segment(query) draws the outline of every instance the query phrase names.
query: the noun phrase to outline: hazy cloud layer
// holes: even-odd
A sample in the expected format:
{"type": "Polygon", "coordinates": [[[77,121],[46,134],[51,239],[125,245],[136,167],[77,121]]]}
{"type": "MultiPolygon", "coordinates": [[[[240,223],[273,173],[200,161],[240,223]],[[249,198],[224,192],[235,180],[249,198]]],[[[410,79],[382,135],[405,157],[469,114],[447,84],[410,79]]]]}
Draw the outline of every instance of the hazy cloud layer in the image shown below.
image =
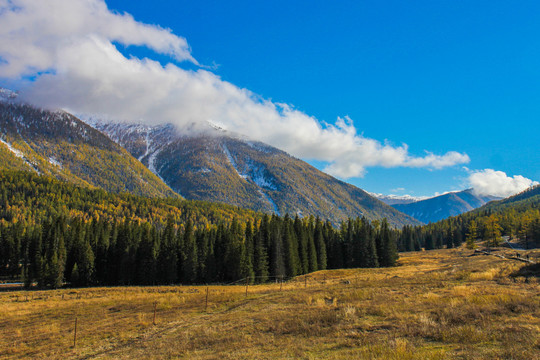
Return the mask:
{"type": "Polygon", "coordinates": [[[198,62],[192,57],[186,39],[175,35],[169,30],[135,21],[131,15],[111,12],[102,0],[0,0],[0,77],[7,79],[36,77],[22,89],[21,97],[43,106],[64,108],[80,114],[92,114],[120,120],[153,123],[171,122],[181,127],[210,122],[285,150],[297,157],[329,162],[326,172],[344,178],[363,176],[366,167],[424,167],[437,169],[470,162],[468,155],[452,151],[439,155],[427,152],[424,156],[415,156],[409,153],[407,144],[398,146],[361,136],[350,119],[341,117],[333,124],[326,124],[287,105],[274,103],[223,80],[207,70],[188,71],[174,64],[163,66],[154,60],[125,57],[114,44],[143,46],[179,61],[198,62]]]}
{"type": "Polygon", "coordinates": [[[468,180],[475,192],[480,195],[488,195],[502,197],[508,197],[518,193],[534,185],[538,185],[538,182],[524,177],[520,175],[508,176],[504,171],[496,171],[492,169],[484,169],[486,170],[475,171],[470,174],[468,180]]]}

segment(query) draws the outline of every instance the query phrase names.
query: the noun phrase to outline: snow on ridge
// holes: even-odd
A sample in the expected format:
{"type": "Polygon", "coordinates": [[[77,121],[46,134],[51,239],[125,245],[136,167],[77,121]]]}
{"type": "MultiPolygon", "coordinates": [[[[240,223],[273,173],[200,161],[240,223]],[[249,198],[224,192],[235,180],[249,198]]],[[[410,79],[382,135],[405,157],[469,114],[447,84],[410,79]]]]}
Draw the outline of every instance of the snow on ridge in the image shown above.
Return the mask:
{"type": "Polygon", "coordinates": [[[226,144],[222,143],[222,145],[221,143],[222,149],[227,158],[229,162],[232,166],[240,178],[247,179],[248,176],[239,172],[238,169],[236,162],[233,158],[226,144]]]}
{"type": "Polygon", "coordinates": [[[265,193],[260,189],[258,189],[258,191],[262,197],[268,201],[273,208],[274,213],[279,216],[281,216],[281,215],[277,206],[274,201],[270,198],[270,196],[265,193]]]}
{"type": "Polygon", "coordinates": [[[63,168],[63,165],[59,162],[57,161],[55,157],[49,157],[48,159],[49,163],[50,163],[55,166],[62,168],[63,168]]]}
{"type": "Polygon", "coordinates": [[[254,183],[260,187],[273,190],[277,190],[277,188],[275,184],[269,179],[268,179],[264,176],[264,172],[265,168],[263,167],[255,167],[251,164],[248,161],[248,167],[251,171],[250,170],[251,175],[251,179],[254,183]]]}
{"type": "Polygon", "coordinates": [[[7,142],[0,138],[0,142],[6,146],[11,152],[15,154],[15,156],[16,156],[25,160],[25,158],[22,152],[14,148],[7,142]]]}
{"type": "Polygon", "coordinates": [[[0,138],[0,143],[4,144],[14,155],[20,158],[30,166],[36,173],[41,174],[37,167],[24,156],[23,152],[12,147],[12,145],[0,138]]]}

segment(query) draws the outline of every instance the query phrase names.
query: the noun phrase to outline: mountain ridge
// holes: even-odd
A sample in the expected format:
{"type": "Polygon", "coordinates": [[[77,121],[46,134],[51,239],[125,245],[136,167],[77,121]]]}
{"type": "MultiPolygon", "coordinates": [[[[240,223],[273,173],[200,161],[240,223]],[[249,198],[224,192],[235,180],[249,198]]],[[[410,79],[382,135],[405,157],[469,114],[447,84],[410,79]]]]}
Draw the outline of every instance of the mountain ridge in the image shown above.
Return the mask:
{"type": "Polygon", "coordinates": [[[15,93],[3,91],[0,100],[0,168],[10,170],[23,170],[48,175],[80,185],[90,187],[97,187],[114,192],[130,192],[137,195],[164,197],[177,197],[178,195],[126,151],[108,137],[71,114],[61,110],[54,111],[43,109],[15,101],[15,93]]]}
{"type": "Polygon", "coordinates": [[[392,204],[393,207],[425,223],[435,222],[449,217],[458,215],[478,208],[491,201],[499,198],[491,196],[485,196],[477,195],[472,188],[466,190],[448,193],[415,202],[404,204],[392,204]]]}
{"type": "Polygon", "coordinates": [[[251,140],[245,136],[210,127],[205,131],[199,131],[194,135],[180,132],[170,124],[152,126],[148,125],[120,123],[93,119],[89,123],[105,133],[113,140],[117,142],[166,182],[172,189],[188,199],[222,202],[268,213],[299,215],[312,215],[331,220],[336,224],[349,217],[364,216],[371,220],[387,217],[392,225],[397,226],[420,223],[376,199],[364,191],[330,176],[299,159],[293,157],[283,151],[261,142],[251,140]]]}

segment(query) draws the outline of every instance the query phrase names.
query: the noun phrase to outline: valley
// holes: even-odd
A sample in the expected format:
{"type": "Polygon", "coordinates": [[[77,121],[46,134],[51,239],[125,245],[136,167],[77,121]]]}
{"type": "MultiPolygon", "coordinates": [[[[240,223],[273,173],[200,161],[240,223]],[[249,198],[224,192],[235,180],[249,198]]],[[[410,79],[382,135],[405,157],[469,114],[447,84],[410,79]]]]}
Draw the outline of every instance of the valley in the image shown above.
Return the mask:
{"type": "MultiPolygon", "coordinates": [[[[333,359],[367,358],[380,359],[491,359],[496,358],[537,359],[540,343],[540,299],[538,291],[539,269],[519,261],[484,255],[475,256],[473,251],[461,248],[423,252],[402,253],[397,267],[380,269],[357,269],[320,271],[285,282],[248,286],[243,284],[226,286],[209,285],[206,305],[206,286],[167,286],[99,288],[0,293],[0,348],[1,358],[97,359],[176,358],[205,359],[214,358],[237,359],[310,358],[333,359]],[[74,347],[75,319],[77,319],[77,339],[74,347]],[[157,308],[154,325],[154,303],[157,308]]],[[[539,260],[540,251],[527,251],[532,259],[539,260]]],[[[497,253],[510,252],[502,249],[497,253]]]]}

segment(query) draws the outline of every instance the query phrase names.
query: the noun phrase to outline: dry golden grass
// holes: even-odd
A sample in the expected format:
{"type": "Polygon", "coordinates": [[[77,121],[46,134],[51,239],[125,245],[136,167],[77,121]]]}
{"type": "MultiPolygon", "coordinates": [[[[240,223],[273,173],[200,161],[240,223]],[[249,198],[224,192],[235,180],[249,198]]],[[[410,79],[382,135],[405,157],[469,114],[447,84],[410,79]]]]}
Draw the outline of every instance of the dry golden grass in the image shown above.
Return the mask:
{"type": "Polygon", "coordinates": [[[352,359],[540,359],[540,291],[537,272],[519,272],[525,263],[491,256],[470,256],[473,252],[461,249],[402,254],[398,267],[386,269],[356,269],[324,271],[309,275],[307,288],[303,276],[284,284],[249,286],[247,298],[244,286],[209,286],[208,308],[205,313],[206,286],[99,288],[0,293],[0,358],[97,359],[181,358],[196,359],[352,359]],[[73,347],[75,317],[78,322],[77,347],[73,347]],[[156,306],[156,326],[153,323],[154,302],[156,306]]]}

